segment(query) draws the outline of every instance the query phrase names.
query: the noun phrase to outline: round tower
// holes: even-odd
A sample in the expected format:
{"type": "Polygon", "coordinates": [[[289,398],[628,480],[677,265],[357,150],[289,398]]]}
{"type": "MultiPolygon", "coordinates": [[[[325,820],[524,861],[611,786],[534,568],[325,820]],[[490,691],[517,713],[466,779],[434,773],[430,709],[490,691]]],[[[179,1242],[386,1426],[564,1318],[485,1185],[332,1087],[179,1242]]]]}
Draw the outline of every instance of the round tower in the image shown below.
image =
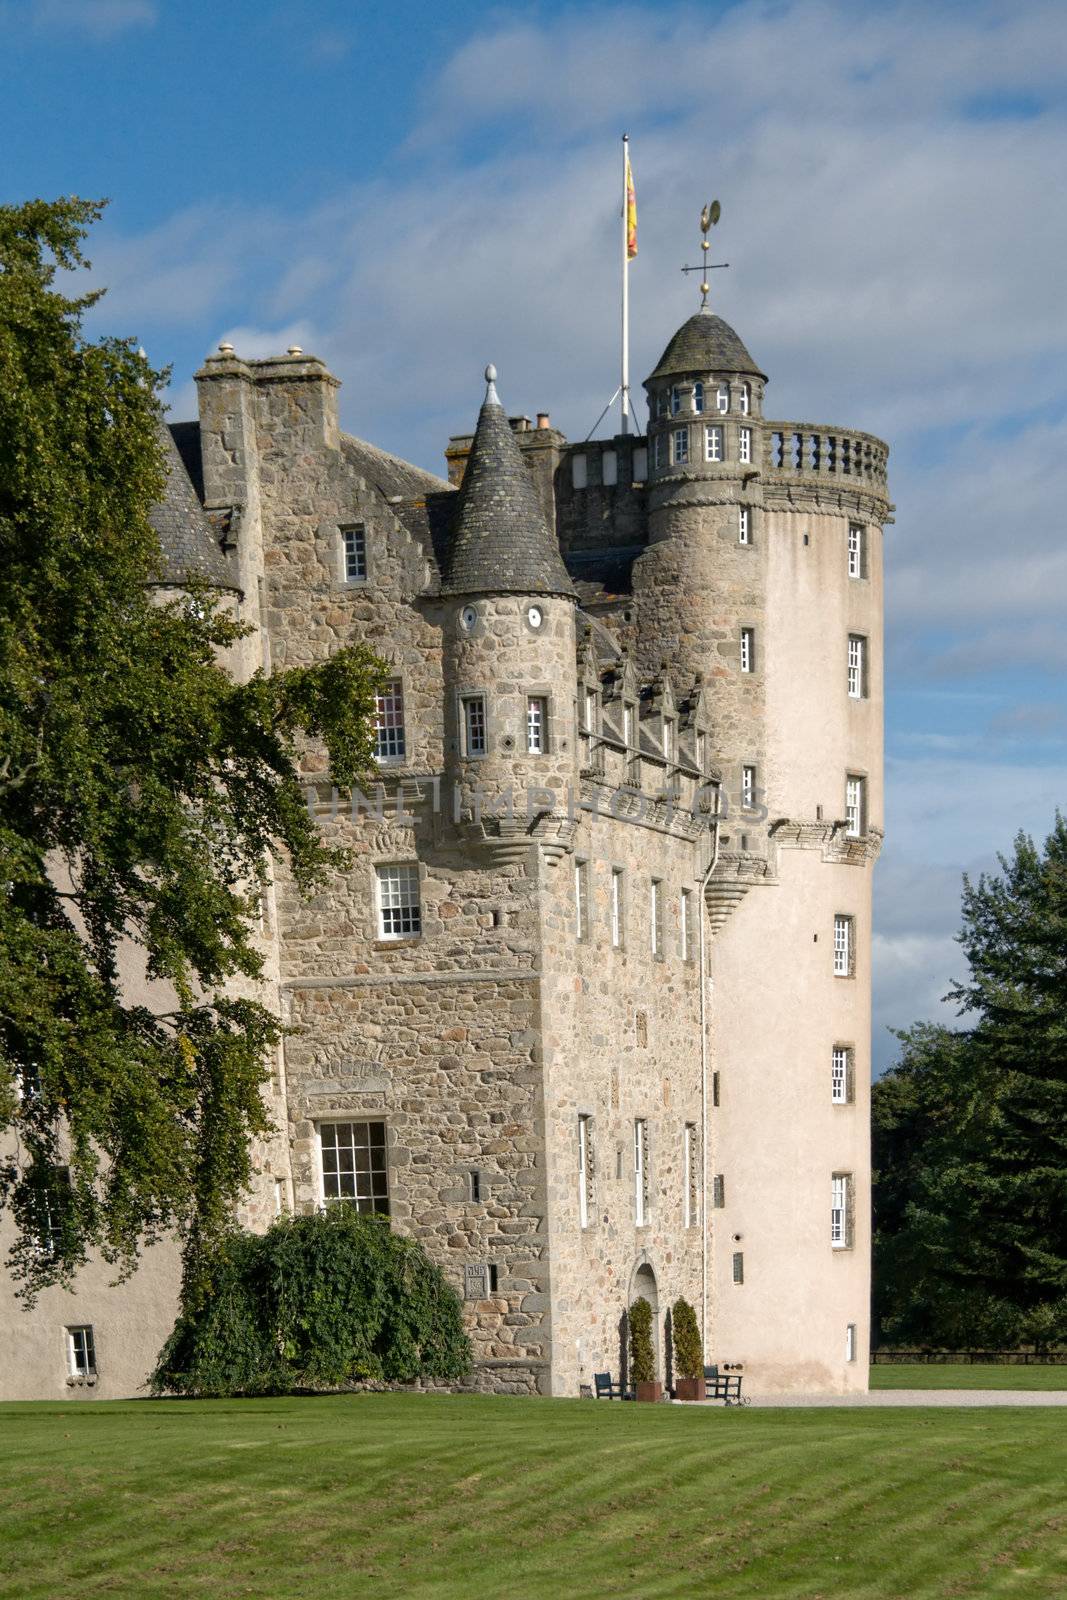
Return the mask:
{"type": "Polygon", "coordinates": [[[634,591],[640,598],[639,668],[647,676],[668,656],[682,685],[703,674],[713,707],[712,743],[723,768],[728,807],[735,809],[745,795],[750,812],[766,784],[764,680],[767,556],[762,493],[762,410],[766,379],[735,331],[704,307],[678,329],[646,383],[649,407],[648,548],[634,566],[634,591]]]}
{"type": "Polygon", "coordinates": [[[474,824],[490,835],[525,832],[538,815],[566,808],[567,790],[576,773],[573,703],[576,595],[495,387],[496,369],[486,368],[487,389],[463,478],[446,571],[442,581],[446,751],[449,806],[457,822],[474,824]]]}

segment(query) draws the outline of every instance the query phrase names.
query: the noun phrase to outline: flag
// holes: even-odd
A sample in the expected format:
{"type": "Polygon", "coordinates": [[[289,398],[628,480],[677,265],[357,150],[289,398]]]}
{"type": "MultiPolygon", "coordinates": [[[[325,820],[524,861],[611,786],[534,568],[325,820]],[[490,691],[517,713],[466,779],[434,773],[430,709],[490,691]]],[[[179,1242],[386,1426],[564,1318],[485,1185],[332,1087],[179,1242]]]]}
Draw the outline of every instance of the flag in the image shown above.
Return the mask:
{"type": "Polygon", "coordinates": [[[627,151],[625,166],[625,179],[626,237],[626,260],[632,260],[637,254],[637,211],[635,191],[629,156],[627,151]]]}

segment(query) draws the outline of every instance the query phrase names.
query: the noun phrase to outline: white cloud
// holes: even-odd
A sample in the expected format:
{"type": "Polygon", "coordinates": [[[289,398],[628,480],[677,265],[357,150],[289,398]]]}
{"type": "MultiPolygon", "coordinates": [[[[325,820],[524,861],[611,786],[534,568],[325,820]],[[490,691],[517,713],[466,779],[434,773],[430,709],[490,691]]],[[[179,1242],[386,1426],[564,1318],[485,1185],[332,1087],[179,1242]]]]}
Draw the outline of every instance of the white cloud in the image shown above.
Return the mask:
{"type": "Polygon", "coordinates": [[[30,0],[24,4],[12,3],[0,11],[0,23],[5,19],[53,32],[86,34],[97,39],[107,39],[132,28],[152,26],[158,19],[158,9],[155,0],[30,0]]]}

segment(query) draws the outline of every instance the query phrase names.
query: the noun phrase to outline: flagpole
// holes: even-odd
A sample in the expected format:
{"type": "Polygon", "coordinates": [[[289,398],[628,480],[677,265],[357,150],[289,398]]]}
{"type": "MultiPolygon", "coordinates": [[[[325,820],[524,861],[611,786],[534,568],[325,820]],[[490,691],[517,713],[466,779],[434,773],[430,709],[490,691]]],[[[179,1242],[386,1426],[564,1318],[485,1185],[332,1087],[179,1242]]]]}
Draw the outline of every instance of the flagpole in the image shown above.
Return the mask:
{"type": "Polygon", "coordinates": [[[629,165],[628,134],[622,135],[623,149],[623,183],[621,241],[622,285],[621,342],[621,434],[629,433],[629,308],[628,275],[629,264],[628,249],[628,175],[629,165]]]}

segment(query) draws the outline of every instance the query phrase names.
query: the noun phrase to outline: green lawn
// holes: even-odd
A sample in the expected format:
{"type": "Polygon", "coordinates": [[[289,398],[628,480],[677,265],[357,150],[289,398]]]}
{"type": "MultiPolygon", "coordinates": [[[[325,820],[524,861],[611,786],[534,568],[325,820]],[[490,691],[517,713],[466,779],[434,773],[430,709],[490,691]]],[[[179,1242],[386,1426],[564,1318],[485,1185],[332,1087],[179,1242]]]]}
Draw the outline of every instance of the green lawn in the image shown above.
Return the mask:
{"type": "Polygon", "coordinates": [[[404,1394],[208,1403],[40,1404],[0,1407],[0,1595],[25,1600],[102,1596],[346,1600],[598,1597],[750,1597],[754,1600],[926,1600],[933,1597],[1062,1597],[1067,1591],[1067,1427],[1059,1410],[735,1410],[404,1394]]]}
{"type": "Polygon", "coordinates": [[[949,1364],[920,1364],[872,1365],[870,1369],[870,1388],[875,1389],[962,1389],[1067,1390],[1067,1365],[1028,1366],[949,1364]]]}

